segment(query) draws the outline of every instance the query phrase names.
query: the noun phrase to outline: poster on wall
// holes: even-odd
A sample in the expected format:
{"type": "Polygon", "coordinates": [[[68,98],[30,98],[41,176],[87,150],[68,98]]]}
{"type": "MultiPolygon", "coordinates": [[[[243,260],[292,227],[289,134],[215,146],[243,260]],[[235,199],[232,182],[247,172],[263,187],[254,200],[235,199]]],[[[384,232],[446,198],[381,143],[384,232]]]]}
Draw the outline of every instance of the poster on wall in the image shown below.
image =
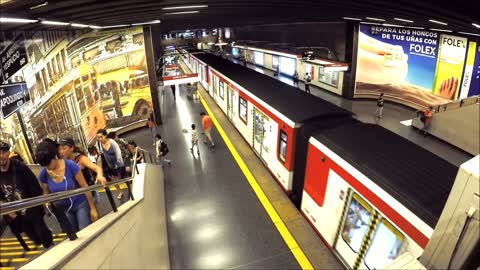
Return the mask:
{"type": "Polygon", "coordinates": [[[319,66],[318,71],[319,75],[318,76],[319,83],[320,82],[331,85],[337,87],[338,85],[338,72],[334,71],[324,70],[326,69],[322,66],[319,66]]]}
{"type": "Polygon", "coordinates": [[[465,62],[464,72],[463,79],[461,86],[460,95],[460,99],[476,95],[480,95],[480,43],[475,42],[470,40],[468,47],[467,58],[465,62]]]}
{"type": "Polygon", "coordinates": [[[438,33],[431,31],[391,27],[360,25],[355,96],[377,96],[382,92],[404,104],[415,107],[424,107],[446,103],[457,98],[467,49],[467,39],[438,33]],[[454,69],[454,72],[446,72],[450,69],[454,69]]]}
{"type": "Polygon", "coordinates": [[[254,63],[254,55],[253,51],[249,50],[246,49],[245,52],[245,57],[246,61],[250,63],[254,63]]]}
{"type": "Polygon", "coordinates": [[[272,56],[272,68],[273,70],[277,70],[279,66],[279,56],[273,55],[272,56]]]}
{"type": "Polygon", "coordinates": [[[25,122],[29,139],[34,148],[44,138],[72,137],[80,145],[86,146],[94,140],[98,129],[104,128],[108,130],[121,128],[146,119],[152,110],[152,104],[146,64],[143,32],[142,28],[131,28],[122,30],[90,32],[75,36],[63,32],[47,33],[55,38],[47,41],[40,38],[46,34],[40,31],[31,33],[26,38],[26,49],[30,62],[22,71],[22,76],[26,82],[31,101],[20,109],[25,122]]]}

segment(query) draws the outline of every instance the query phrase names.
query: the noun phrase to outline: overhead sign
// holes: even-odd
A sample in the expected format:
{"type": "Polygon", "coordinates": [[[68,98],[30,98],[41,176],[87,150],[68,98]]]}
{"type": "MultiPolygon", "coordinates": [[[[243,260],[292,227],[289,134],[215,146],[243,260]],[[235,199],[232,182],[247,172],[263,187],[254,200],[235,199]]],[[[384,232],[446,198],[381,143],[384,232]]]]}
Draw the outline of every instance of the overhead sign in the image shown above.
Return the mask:
{"type": "Polygon", "coordinates": [[[31,100],[29,94],[28,89],[25,83],[16,83],[18,84],[0,85],[0,110],[2,113],[4,120],[9,116],[14,113],[23,106],[27,102],[31,100]]]}
{"type": "Polygon", "coordinates": [[[28,62],[23,35],[19,35],[14,39],[12,43],[5,48],[0,54],[0,60],[3,77],[3,81],[6,81],[26,65],[28,64],[28,62]]]}
{"type": "Polygon", "coordinates": [[[163,86],[176,85],[190,83],[192,83],[200,81],[200,77],[199,77],[198,73],[192,73],[194,74],[189,74],[173,76],[167,76],[162,78],[163,82],[163,86]]]}

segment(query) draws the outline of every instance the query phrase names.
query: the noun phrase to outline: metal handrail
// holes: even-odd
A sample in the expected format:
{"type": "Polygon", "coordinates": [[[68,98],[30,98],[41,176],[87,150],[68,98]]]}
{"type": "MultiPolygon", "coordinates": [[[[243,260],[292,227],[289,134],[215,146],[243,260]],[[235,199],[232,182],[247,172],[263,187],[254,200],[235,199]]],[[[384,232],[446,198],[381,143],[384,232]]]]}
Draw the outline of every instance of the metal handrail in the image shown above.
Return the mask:
{"type": "MultiPolygon", "coordinates": [[[[109,191],[110,186],[131,181],[134,179],[138,171],[137,168],[137,159],[139,150],[143,151],[144,153],[149,153],[150,157],[150,161],[157,164],[156,159],[152,158],[152,153],[149,151],[144,149],[137,146],[135,151],[132,169],[132,176],[126,178],[108,182],[106,185],[98,184],[66,191],[53,193],[48,194],[24,199],[11,202],[3,203],[0,206],[0,215],[4,215],[26,209],[41,205],[62,199],[89,192],[96,190],[103,187],[109,191]]],[[[115,213],[116,211],[116,206],[111,205],[115,213]]],[[[131,192],[128,182],[129,193],[131,194],[131,192]]],[[[131,196],[131,197],[133,201],[133,196],[131,196]]]]}

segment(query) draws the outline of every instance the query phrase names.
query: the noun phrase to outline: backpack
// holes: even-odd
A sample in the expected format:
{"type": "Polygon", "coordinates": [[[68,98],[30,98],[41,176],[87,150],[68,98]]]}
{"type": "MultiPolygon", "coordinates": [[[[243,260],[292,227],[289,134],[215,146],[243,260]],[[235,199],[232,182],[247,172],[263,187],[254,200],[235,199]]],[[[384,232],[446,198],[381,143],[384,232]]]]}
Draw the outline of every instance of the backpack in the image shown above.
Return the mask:
{"type": "Polygon", "coordinates": [[[306,79],[307,82],[311,82],[311,77],[309,75],[306,79]]]}
{"type": "Polygon", "coordinates": [[[160,145],[160,147],[159,151],[163,157],[164,156],[167,155],[169,153],[169,149],[167,144],[163,141],[162,141],[160,145]]]}
{"type": "MultiPolygon", "coordinates": [[[[94,185],[96,181],[96,173],[93,171],[87,168],[83,168],[85,169],[81,169],[81,171],[88,185],[94,185]]],[[[74,161],[77,165],[82,156],[88,157],[82,154],[77,153],[74,159],[74,161]]]]}

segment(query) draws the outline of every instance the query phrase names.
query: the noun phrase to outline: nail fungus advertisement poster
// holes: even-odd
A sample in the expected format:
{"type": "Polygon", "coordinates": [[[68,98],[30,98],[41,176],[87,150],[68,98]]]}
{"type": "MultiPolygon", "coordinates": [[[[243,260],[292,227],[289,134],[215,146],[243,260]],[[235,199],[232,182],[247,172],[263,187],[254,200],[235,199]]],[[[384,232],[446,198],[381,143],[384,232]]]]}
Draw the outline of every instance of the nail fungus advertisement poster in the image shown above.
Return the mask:
{"type": "Polygon", "coordinates": [[[355,97],[377,97],[382,91],[390,99],[408,106],[419,108],[447,103],[458,98],[461,87],[462,76],[469,44],[467,38],[459,37],[421,29],[390,27],[371,25],[360,25],[357,61],[357,67],[355,97]]]}

